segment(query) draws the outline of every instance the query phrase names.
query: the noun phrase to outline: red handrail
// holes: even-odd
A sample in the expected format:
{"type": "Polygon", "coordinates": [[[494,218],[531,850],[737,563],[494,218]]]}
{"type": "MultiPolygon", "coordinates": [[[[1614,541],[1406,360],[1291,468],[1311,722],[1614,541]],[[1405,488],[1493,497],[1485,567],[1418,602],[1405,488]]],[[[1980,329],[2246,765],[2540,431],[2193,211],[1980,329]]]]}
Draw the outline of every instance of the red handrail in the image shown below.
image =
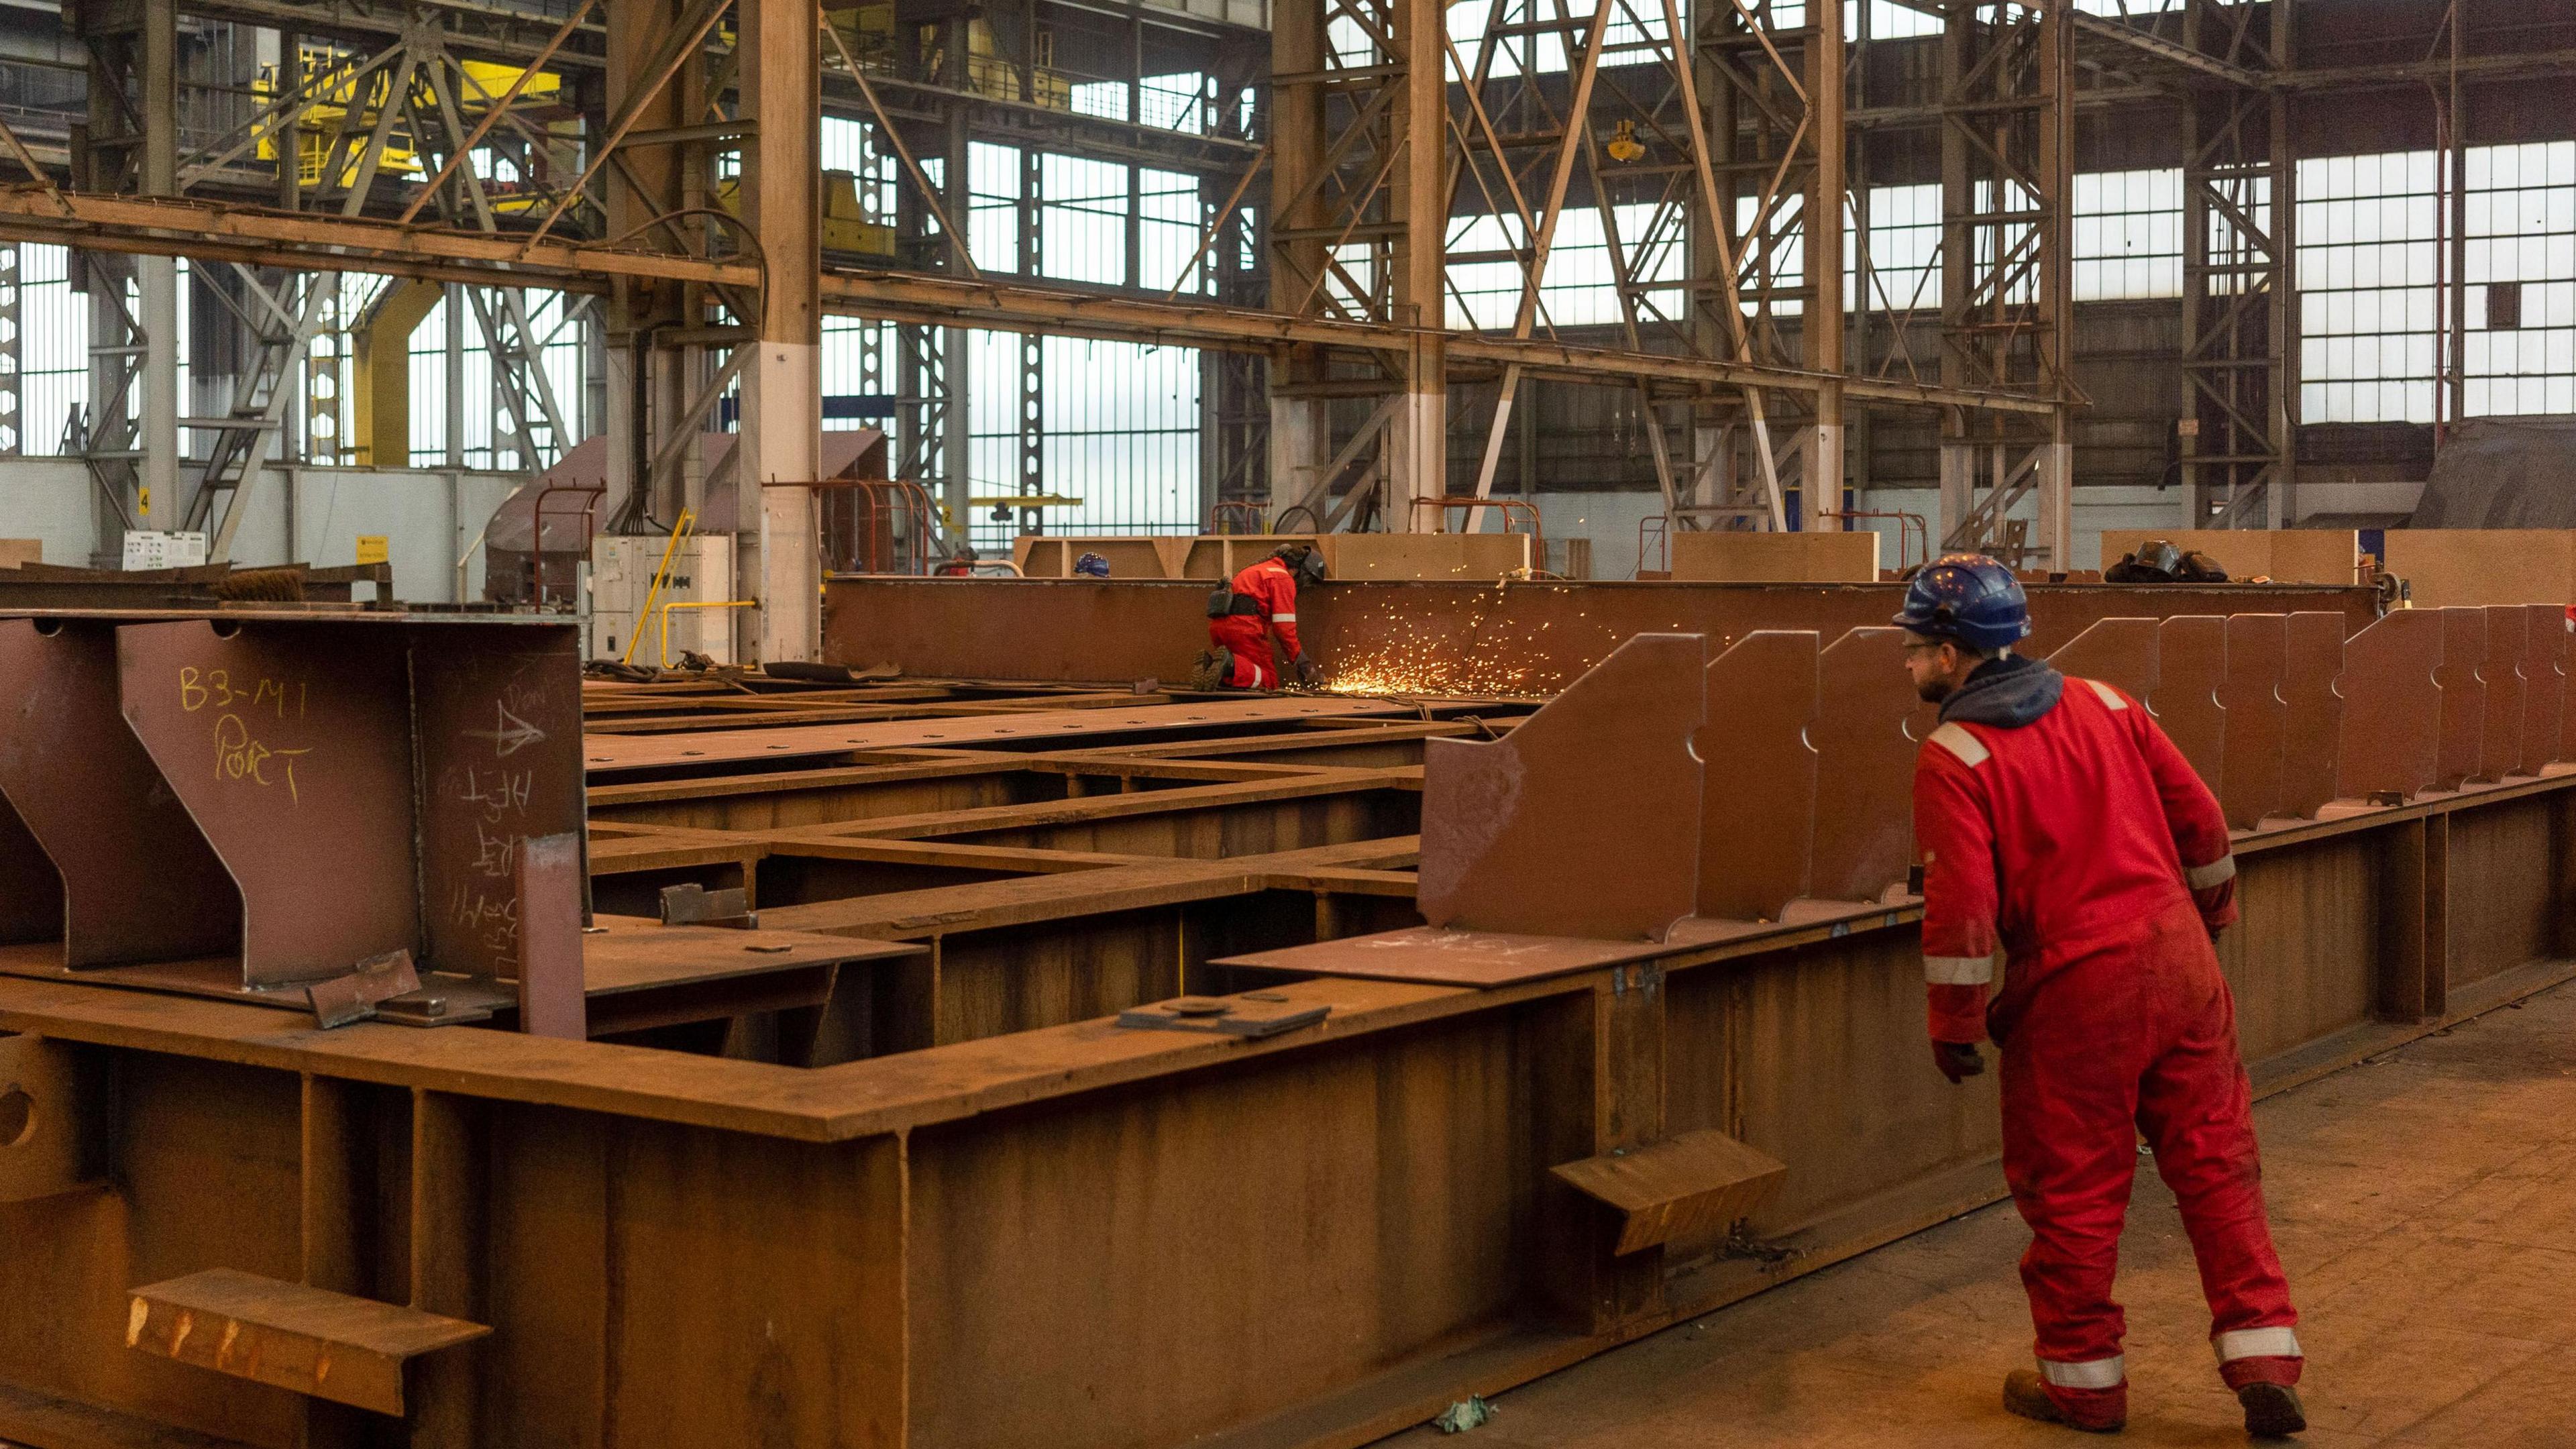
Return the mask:
{"type": "Polygon", "coordinates": [[[1213,535],[1263,534],[1269,525],[1262,505],[1236,500],[1215,503],[1210,507],[1207,532],[1213,535]],[[1228,519],[1248,519],[1249,526],[1227,527],[1228,519]]]}
{"type": "MultiPolygon", "coordinates": [[[[595,533],[595,510],[605,491],[572,484],[556,484],[542,488],[532,501],[529,602],[540,605],[546,601],[545,556],[547,552],[545,536],[545,502],[552,493],[568,491],[583,494],[584,500],[578,515],[582,526],[578,562],[588,562],[595,533]]],[[[578,580],[577,563],[573,577],[564,582],[565,601],[569,603],[578,580]]]]}
{"type": "Polygon", "coordinates": [[[908,480],[861,480],[855,486],[861,498],[853,563],[859,572],[919,575],[929,572],[929,538],[933,509],[928,493],[919,483],[908,480]]]}

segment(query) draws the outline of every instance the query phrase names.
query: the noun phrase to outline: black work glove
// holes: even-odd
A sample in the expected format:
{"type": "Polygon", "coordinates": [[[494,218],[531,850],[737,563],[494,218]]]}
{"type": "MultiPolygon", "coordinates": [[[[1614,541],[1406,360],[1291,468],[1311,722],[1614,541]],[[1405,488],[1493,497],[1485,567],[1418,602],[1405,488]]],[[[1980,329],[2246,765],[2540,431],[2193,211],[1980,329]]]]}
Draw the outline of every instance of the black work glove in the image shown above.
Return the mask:
{"type": "Polygon", "coordinates": [[[1985,1059],[1976,1044],[1936,1041],[1931,1044],[1935,1066],[1951,1084],[1957,1085],[1967,1078],[1983,1074],[1986,1069],[1985,1059]]]}
{"type": "Polygon", "coordinates": [[[1320,677],[1320,669],[1311,658],[1301,655],[1293,664],[1299,684],[1312,687],[1320,677]]]}

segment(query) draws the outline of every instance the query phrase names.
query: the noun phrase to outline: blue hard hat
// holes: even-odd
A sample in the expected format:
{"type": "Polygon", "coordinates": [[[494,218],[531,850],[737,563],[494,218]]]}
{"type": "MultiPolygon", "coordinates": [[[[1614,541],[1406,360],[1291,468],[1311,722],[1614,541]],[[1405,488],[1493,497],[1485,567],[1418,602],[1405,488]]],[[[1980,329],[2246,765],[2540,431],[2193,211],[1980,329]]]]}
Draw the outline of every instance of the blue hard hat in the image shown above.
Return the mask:
{"type": "Polygon", "coordinates": [[[2031,632],[2026,595],[2012,571],[1994,559],[1980,554],[1961,553],[1943,556],[1924,566],[1911,582],[1902,609],[1892,622],[1921,636],[1952,639],[1979,653],[1992,653],[2018,642],[2031,632]]]}
{"type": "Polygon", "coordinates": [[[1096,552],[1084,552],[1074,563],[1074,573],[1105,579],[1111,576],[1110,564],[1104,556],[1096,552]]]}

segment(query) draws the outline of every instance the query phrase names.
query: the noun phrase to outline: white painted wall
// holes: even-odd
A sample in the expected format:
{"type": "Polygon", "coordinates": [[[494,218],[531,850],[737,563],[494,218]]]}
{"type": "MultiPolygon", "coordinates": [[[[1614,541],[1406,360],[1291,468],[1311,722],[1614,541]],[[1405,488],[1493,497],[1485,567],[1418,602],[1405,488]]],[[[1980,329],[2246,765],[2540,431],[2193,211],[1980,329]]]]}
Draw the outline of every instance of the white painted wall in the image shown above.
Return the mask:
{"type": "MultiPolygon", "coordinates": [[[[359,535],[385,535],[398,598],[414,602],[457,602],[457,560],[471,548],[464,597],[479,597],[483,570],[477,536],[495,508],[525,479],[522,474],[469,471],[271,467],[256,478],[232,549],[235,562],[247,566],[301,562],[323,567],[353,565],[359,535]]],[[[0,536],[42,539],[46,562],[87,565],[97,542],[90,481],[84,465],[67,459],[0,459],[0,536]]]]}

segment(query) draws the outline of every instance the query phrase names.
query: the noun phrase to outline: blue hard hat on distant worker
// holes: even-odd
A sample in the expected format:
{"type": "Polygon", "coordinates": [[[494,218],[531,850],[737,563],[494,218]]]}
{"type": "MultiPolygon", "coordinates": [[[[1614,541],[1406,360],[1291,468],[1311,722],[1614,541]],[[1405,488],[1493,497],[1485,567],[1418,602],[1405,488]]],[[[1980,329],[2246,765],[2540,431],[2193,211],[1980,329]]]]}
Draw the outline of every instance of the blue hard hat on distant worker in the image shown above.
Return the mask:
{"type": "Polygon", "coordinates": [[[1073,570],[1076,574],[1105,579],[1111,576],[1110,562],[1098,552],[1084,552],[1075,562],[1073,570]]]}
{"type": "Polygon", "coordinates": [[[1902,610],[1892,622],[1917,635],[1952,640],[1980,653],[1992,653],[2013,645],[2030,633],[2027,598],[2013,571],[1992,558],[1980,554],[1960,553],[1943,556],[1924,566],[1910,583],[1902,610]]]}

